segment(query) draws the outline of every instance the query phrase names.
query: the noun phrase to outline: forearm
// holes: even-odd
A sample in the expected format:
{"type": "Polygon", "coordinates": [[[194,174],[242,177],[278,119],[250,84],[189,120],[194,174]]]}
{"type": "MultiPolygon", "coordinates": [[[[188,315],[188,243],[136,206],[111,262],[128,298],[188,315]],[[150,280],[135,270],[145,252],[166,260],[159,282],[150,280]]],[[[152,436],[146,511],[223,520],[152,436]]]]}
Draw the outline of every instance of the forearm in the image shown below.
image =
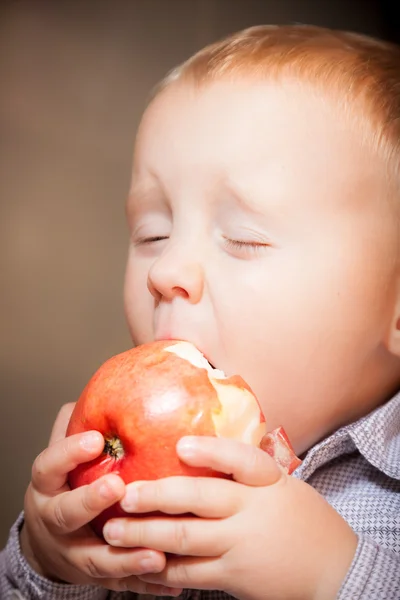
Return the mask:
{"type": "Polygon", "coordinates": [[[111,600],[111,593],[99,587],[71,585],[51,581],[34,570],[34,558],[28,562],[22,552],[20,543],[19,534],[23,521],[23,515],[21,515],[10,531],[10,536],[6,548],[0,553],[0,598],[5,599],[11,597],[12,590],[18,590],[25,600],[52,600],[56,598],[60,600],[107,600],[111,600]]]}

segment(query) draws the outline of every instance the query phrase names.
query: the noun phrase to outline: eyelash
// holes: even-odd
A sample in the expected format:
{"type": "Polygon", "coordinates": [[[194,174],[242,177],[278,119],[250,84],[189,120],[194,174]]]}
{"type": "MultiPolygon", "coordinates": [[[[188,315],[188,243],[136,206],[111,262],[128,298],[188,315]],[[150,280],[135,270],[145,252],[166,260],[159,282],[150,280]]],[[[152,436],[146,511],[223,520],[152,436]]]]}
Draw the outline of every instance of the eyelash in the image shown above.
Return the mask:
{"type": "Polygon", "coordinates": [[[161,241],[168,239],[168,236],[154,236],[152,237],[142,238],[136,241],[136,245],[145,245],[161,241]]]}
{"type": "Polygon", "coordinates": [[[269,244],[261,242],[252,242],[239,240],[235,240],[228,238],[224,238],[225,245],[229,248],[236,250],[244,250],[255,253],[259,252],[263,249],[269,247],[269,244]]]}

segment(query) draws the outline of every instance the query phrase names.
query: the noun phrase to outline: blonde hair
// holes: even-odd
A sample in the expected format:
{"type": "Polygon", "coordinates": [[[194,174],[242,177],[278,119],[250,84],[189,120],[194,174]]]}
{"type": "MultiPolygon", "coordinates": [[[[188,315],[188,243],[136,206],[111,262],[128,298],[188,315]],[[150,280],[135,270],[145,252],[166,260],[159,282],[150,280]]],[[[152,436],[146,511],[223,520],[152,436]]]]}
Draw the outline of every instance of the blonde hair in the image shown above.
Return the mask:
{"type": "Polygon", "coordinates": [[[393,44],[355,33],[332,30],[315,26],[300,25],[284,26],[265,25],[250,28],[234,34],[201,50],[175,69],[161,82],[155,92],[159,92],[177,81],[187,81],[199,86],[225,78],[255,77],[259,79],[294,79],[328,95],[339,105],[341,113],[360,125],[358,130],[365,142],[383,156],[388,168],[388,174],[399,182],[400,134],[400,48],[393,44]]]}

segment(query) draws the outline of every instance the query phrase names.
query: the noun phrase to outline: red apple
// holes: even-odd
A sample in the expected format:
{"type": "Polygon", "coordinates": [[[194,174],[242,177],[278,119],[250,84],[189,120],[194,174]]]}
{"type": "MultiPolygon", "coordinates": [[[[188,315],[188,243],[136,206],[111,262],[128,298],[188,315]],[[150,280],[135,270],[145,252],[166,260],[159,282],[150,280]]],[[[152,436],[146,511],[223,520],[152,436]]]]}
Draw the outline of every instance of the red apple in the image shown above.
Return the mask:
{"type": "MultiPolygon", "coordinates": [[[[131,349],[106,361],[89,381],[75,407],[68,426],[67,435],[96,429],[103,434],[105,442],[103,454],[95,460],[80,465],[68,475],[71,488],[88,484],[106,473],[115,472],[127,483],[138,480],[148,480],[177,475],[228,477],[223,474],[207,468],[190,467],[181,461],[176,452],[177,440],[186,435],[202,435],[224,437],[259,446],[266,433],[265,420],[257,400],[250,388],[240,376],[226,378],[223,373],[212,367],[197,348],[187,341],[158,341],[131,349]]],[[[286,438],[270,440],[267,434],[265,449],[271,454],[276,442],[286,450],[282,468],[293,467],[295,456],[286,438]]],[[[101,536],[104,523],[111,517],[126,515],[118,503],[92,521],[93,529],[101,536]]],[[[284,452],[277,451],[278,460],[284,452]]]]}

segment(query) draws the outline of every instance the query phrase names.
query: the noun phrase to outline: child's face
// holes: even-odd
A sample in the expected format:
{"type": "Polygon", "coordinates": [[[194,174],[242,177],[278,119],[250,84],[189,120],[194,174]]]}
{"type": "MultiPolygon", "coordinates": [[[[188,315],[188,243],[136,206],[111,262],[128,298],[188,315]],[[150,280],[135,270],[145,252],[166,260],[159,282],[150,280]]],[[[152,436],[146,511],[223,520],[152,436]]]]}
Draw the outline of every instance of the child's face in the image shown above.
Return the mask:
{"type": "Polygon", "coordinates": [[[159,95],[146,112],[138,134],[128,212],[131,234],[125,293],[126,312],[134,343],[138,344],[162,338],[188,339],[200,348],[212,364],[230,374],[239,373],[246,379],[262,403],[269,428],[283,425],[300,453],[333,429],[368,412],[381,401],[389,355],[383,343],[392,316],[394,293],[395,226],[386,191],[384,169],[358,144],[356,135],[348,131],[330,103],[292,84],[239,83],[217,82],[197,91],[187,84],[175,84],[159,95]]]}

